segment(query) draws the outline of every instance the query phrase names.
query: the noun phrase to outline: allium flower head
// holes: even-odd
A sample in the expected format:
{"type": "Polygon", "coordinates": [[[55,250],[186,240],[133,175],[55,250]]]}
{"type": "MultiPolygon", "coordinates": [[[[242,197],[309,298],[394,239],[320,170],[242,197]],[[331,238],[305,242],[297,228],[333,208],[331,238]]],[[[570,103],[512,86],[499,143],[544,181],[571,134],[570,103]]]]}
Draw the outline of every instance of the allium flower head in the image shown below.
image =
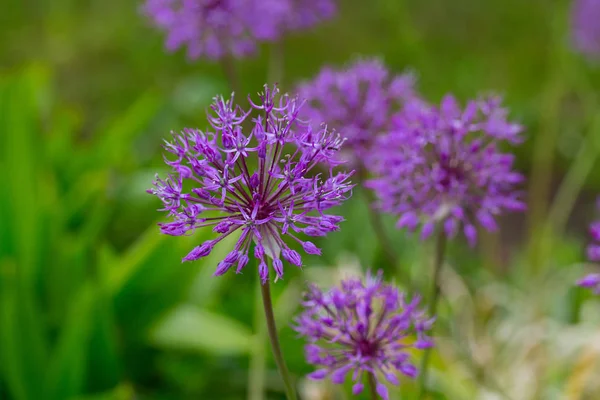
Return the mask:
{"type": "MultiPolygon", "coordinates": [[[[593,242],[587,246],[587,253],[588,259],[593,262],[600,262],[600,221],[595,221],[590,225],[589,230],[593,242]]],[[[600,294],[600,273],[595,273],[587,276],[577,282],[579,286],[592,289],[595,294],[600,294]]],[[[600,209],[600,198],[597,205],[600,209]]]]}
{"type": "Polygon", "coordinates": [[[250,101],[250,110],[244,110],[234,104],[233,99],[227,100],[216,96],[208,119],[214,132],[185,129],[181,134],[173,134],[173,142],[166,142],[165,149],[172,154],[164,159],[174,172],[164,180],[157,178],[150,192],[161,199],[172,221],[160,225],[163,233],[176,236],[192,234],[196,229],[211,227],[217,236],[193,249],[183,260],[190,261],[207,256],[218,243],[231,234],[239,234],[239,239],[230,253],[218,265],[214,275],[222,275],[235,265],[239,274],[249,261],[251,244],[255,244],[253,255],[259,262],[259,274],[264,282],[269,277],[268,258],[278,278],[283,278],[283,259],[298,267],[302,265],[301,255],[284,243],[283,236],[299,243],[307,254],[320,254],[320,250],[311,242],[301,240],[298,235],[323,236],[337,229],[342,217],[325,213],[328,209],[339,204],[349,196],[353,186],[347,181],[351,173],[333,172],[334,156],[343,142],[338,135],[321,128],[317,132],[297,119],[302,103],[286,95],[278,96],[278,90],[266,87],[258,105],[250,101]],[[330,167],[325,175],[317,170],[317,165],[330,167]]]}
{"type": "Polygon", "coordinates": [[[257,42],[278,40],[285,30],[306,28],[323,19],[331,17],[336,11],[332,0],[146,0],[142,10],[158,28],[167,33],[166,46],[170,52],[186,46],[189,59],[196,59],[203,56],[212,59],[220,59],[226,56],[239,58],[254,54],[257,42]]]}
{"type": "Polygon", "coordinates": [[[395,118],[392,130],[378,140],[371,167],[376,178],[367,183],[378,195],[380,209],[400,216],[397,225],[412,230],[421,225],[423,239],[432,234],[437,223],[443,223],[443,228],[448,237],[454,236],[462,225],[465,236],[472,246],[476,241],[475,221],[491,232],[496,229],[495,217],[505,211],[522,211],[525,207],[514,187],[523,180],[522,175],[513,171],[514,155],[500,152],[499,146],[504,142],[515,144],[520,142],[521,127],[517,124],[508,122],[506,110],[500,107],[500,99],[494,98],[470,102],[462,110],[453,96],[446,96],[439,107],[433,107],[420,100],[411,100],[395,118]]]}
{"type": "Polygon", "coordinates": [[[390,129],[391,116],[406,99],[414,97],[414,75],[408,74],[392,76],[379,60],[359,60],[345,69],[337,70],[326,67],[311,81],[301,84],[298,89],[300,97],[307,99],[308,104],[303,110],[302,117],[316,121],[326,120],[330,126],[344,133],[347,139],[344,150],[340,155],[343,160],[355,163],[364,163],[377,135],[390,129]]]}
{"type": "Polygon", "coordinates": [[[309,288],[303,304],[305,309],[297,319],[294,328],[300,335],[310,340],[305,349],[307,361],[319,368],[308,376],[313,379],[323,379],[329,376],[335,384],[342,384],[349,373],[354,382],[353,393],[358,394],[364,389],[363,380],[365,374],[372,374],[377,382],[376,387],[377,393],[384,399],[388,400],[388,391],[381,378],[383,377],[393,384],[399,385],[398,372],[413,379],[419,373],[411,360],[412,349],[423,349],[433,346],[433,340],[426,334],[435,320],[427,317],[418,307],[420,299],[418,297],[409,302],[396,287],[381,282],[381,274],[373,276],[369,273],[364,281],[357,278],[343,280],[339,286],[324,292],[314,285],[309,288]]]}
{"type": "Polygon", "coordinates": [[[572,33],[574,45],[578,50],[592,58],[596,59],[600,58],[600,22],[600,0],[574,0],[572,12],[572,33]]]}

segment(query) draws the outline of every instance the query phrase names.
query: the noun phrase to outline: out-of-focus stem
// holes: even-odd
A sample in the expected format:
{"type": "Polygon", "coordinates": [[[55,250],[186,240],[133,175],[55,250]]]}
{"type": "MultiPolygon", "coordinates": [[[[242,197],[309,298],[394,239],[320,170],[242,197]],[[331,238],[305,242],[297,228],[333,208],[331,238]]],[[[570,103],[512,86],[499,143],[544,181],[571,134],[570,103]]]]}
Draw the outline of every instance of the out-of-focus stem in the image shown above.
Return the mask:
{"type": "Polygon", "coordinates": [[[362,190],[367,203],[367,207],[369,211],[369,217],[374,231],[384,251],[385,258],[390,265],[390,270],[393,271],[398,267],[397,257],[393,249],[393,245],[385,230],[385,228],[381,216],[378,211],[374,208],[372,203],[374,199],[373,198],[368,190],[362,190]]]}
{"type": "Polygon", "coordinates": [[[275,361],[285,386],[286,398],[289,400],[297,400],[296,392],[281,350],[276,327],[270,291],[270,284],[268,280],[261,285],[261,292],[262,296],[267,328],[275,361]]]}
{"type": "Polygon", "coordinates": [[[374,376],[372,373],[368,373],[368,383],[370,394],[371,399],[374,400],[378,400],[379,398],[376,387],[376,381],[374,376]]]}
{"type": "MultiPolygon", "coordinates": [[[[440,282],[441,272],[444,261],[447,239],[443,228],[439,228],[437,234],[435,248],[434,275],[429,306],[429,316],[432,317],[436,315],[441,290],[440,289],[440,282]]],[[[419,399],[424,399],[424,397],[427,392],[426,384],[431,348],[424,349],[424,352],[421,366],[420,377],[420,382],[419,399]]],[[[433,336],[433,327],[431,333],[433,336]]]]}
{"type": "MultiPolygon", "coordinates": [[[[599,155],[599,148],[595,138],[589,137],[584,143],[558,191],[549,213],[549,221],[557,231],[563,231],[568,218],[571,213],[578,195],[580,192],[599,155]]],[[[600,118],[596,119],[600,122],[600,118]]]]}
{"type": "Polygon", "coordinates": [[[550,76],[551,82],[546,90],[542,104],[541,117],[541,127],[534,144],[532,169],[530,177],[528,211],[529,255],[530,264],[534,272],[538,270],[541,263],[543,235],[542,228],[547,217],[552,179],[552,170],[559,129],[558,119],[560,102],[563,90],[561,79],[550,76]]]}
{"type": "Polygon", "coordinates": [[[528,227],[528,253],[531,272],[535,274],[539,271],[543,259],[545,222],[548,215],[552,180],[552,172],[559,133],[560,123],[560,105],[567,87],[566,74],[569,52],[563,44],[564,40],[564,32],[567,27],[564,15],[568,15],[565,3],[557,3],[543,10],[548,13],[546,17],[549,23],[551,40],[548,47],[549,51],[546,63],[549,67],[546,85],[542,92],[540,115],[540,127],[534,144],[532,170],[529,178],[528,227]]]}
{"type": "MultiPolygon", "coordinates": [[[[369,211],[369,220],[380,244],[383,249],[386,261],[389,265],[389,268],[384,268],[391,272],[397,271],[399,278],[403,280],[404,284],[410,285],[407,274],[398,265],[398,261],[397,256],[393,249],[394,247],[392,242],[386,232],[380,213],[375,209],[374,204],[375,199],[370,190],[366,189],[363,187],[361,191],[367,204],[367,208],[369,211]]],[[[367,175],[363,167],[357,167],[357,174],[362,184],[367,180],[367,175]]]]}
{"type": "Polygon", "coordinates": [[[576,157],[574,162],[566,175],[558,191],[549,213],[548,221],[545,228],[544,235],[542,253],[546,254],[552,235],[560,235],[564,230],[577,198],[600,154],[600,140],[597,135],[600,133],[600,115],[595,115],[592,125],[576,157]]]}
{"type": "Polygon", "coordinates": [[[255,328],[254,347],[250,363],[250,367],[248,377],[248,400],[264,400],[264,385],[265,377],[264,373],[265,369],[265,351],[266,327],[263,314],[260,310],[260,306],[262,302],[262,296],[259,287],[256,287],[255,300],[255,307],[254,324],[255,328]]]}

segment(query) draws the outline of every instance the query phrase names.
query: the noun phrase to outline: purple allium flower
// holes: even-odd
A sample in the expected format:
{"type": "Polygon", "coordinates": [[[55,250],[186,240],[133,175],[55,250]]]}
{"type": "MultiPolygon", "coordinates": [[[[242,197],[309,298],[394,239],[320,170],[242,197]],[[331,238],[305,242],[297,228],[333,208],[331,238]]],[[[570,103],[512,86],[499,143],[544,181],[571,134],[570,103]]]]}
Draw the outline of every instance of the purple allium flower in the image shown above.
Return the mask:
{"type": "Polygon", "coordinates": [[[343,280],[339,286],[324,292],[314,285],[310,286],[303,303],[305,309],[297,319],[294,328],[300,335],[310,340],[305,349],[307,361],[319,368],[308,376],[313,379],[323,379],[329,376],[334,383],[342,384],[349,372],[354,382],[353,393],[358,395],[363,389],[363,375],[372,373],[376,381],[376,391],[384,399],[388,400],[388,391],[380,377],[384,377],[393,384],[398,385],[398,372],[412,378],[418,376],[418,371],[411,361],[412,349],[424,349],[433,346],[433,340],[425,334],[432,326],[435,318],[428,318],[418,307],[420,299],[417,297],[408,303],[397,287],[381,282],[381,273],[374,277],[369,273],[365,281],[355,278],[343,280]]]}
{"type": "Polygon", "coordinates": [[[592,58],[600,58],[600,22],[600,0],[574,0],[572,12],[572,33],[574,45],[579,51],[592,58]]]}
{"type": "Polygon", "coordinates": [[[286,95],[278,96],[278,90],[266,86],[258,104],[251,102],[247,112],[234,104],[233,98],[226,101],[221,97],[215,97],[208,120],[215,132],[204,132],[194,129],[186,129],[180,134],[173,134],[174,140],[164,146],[173,158],[165,157],[165,161],[174,171],[165,181],[158,178],[149,192],[161,198],[172,222],[160,224],[162,233],[177,236],[192,234],[197,228],[211,227],[218,236],[194,248],[183,260],[190,261],[207,256],[220,241],[234,233],[240,234],[235,247],[217,267],[214,275],[222,275],[235,265],[239,274],[251,258],[250,245],[255,244],[253,255],[258,261],[259,274],[264,282],[269,276],[267,260],[271,259],[277,278],[283,277],[283,264],[280,257],[298,267],[302,265],[301,255],[284,242],[283,237],[287,236],[300,244],[307,254],[320,254],[320,250],[312,242],[301,240],[298,236],[302,233],[309,236],[322,236],[337,229],[342,217],[324,213],[330,208],[339,204],[350,196],[352,185],[347,181],[352,173],[333,172],[335,154],[343,142],[338,135],[325,129],[315,130],[301,122],[297,117],[303,103],[286,95]],[[329,167],[325,176],[314,168],[318,165],[329,167]]]}
{"type": "Polygon", "coordinates": [[[323,19],[330,18],[335,12],[334,0],[146,0],[141,11],[151,19],[156,26],[167,33],[166,46],[170,52],[186,46],[189,59],[196,59],[203,56],[214,60],[229,56],[237,58],[248,56],[254,53],[258,42],[278,40],[285,30],[306,28],[323,19]]]}
{"type": "Polygon", "coordinates": [[[495,217],[505,211],[523,211],[525,207],[514,187],[525,178],[513,170],[514,155],[500,152],[499,146],[505,142],[515,144],[520,142],[521,126],[507,121],[507,111],[501,107],[499,98],[472,101],[462,110],[453,96],[446,96],[439,107],[433,107],[420,100],[411,100],[395,118],[393,129],[378,140],[370,166],[376,178],[367,183],[374,190],[379,198],[378,206],[383,210],[399,216],[397,226],[412,230],[421,224],[423,239],[432,234],[437,223],[442,223],[447,237],[454,237],[462,224],[464,234],[472,246],[476,241],[475,221],[491,232],[496,229],[495,217]]]}
{"type": "MultiPolygon", "coordinates": [[[[590,261],[595,262],[600,262],[600,221],[596,221],[590,224],[589,231],[592,238],[592,243],[587,246],[587,256],[590,261]]],[[[595,273],[587,276],[577,282],[579,286],[592,289],[595,294],[600,294],[600,273],[595,273]]],[[[600,209],[600,198],[597,205],[600,209]]]]}
{"type": "Polygon", "coordinates": [[[343,132],[347,140],[341,156],[343,160],[351,162],[355,165],[364,164],[377,135],[390,129],[391,115],[398,110],[406,99],[414,97],[414,75],[408,74],[392,76],[380,60],[359,60],[342,71],[326,67],[311,81],[301,84],[298,89],[300,97],[307,99],[308,103],[301,116],[317,122],[325,120],[333,128],[343,132]]]}

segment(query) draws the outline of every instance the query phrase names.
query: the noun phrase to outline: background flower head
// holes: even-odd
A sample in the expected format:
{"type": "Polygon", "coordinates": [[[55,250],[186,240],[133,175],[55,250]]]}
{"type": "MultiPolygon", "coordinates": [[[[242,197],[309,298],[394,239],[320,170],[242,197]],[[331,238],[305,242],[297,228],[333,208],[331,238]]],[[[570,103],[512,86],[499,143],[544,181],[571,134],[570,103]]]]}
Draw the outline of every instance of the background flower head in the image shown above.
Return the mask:
{"type": "Polygon", "coordinates": [[[341,385],[349,374],[354,382],[353,393],[357,394],[363,391],[365,374],[373,374],[377,382],[376,387],[377,392],[383,399],[388,399],[388,392],[382,378],[396,385],[399,384],[397,373],[413,378],[419,373],[411,360],[410,349],[423,349],[433,346],[433,340],[425,334],[432,326],[434,319],[428,317],[418,308],[420,300],[417,296],[409,302],[396,287],[382,282],[381,273],[374,277],[369,273],[365,279],[352,278],[344,280],[339,285],[325,292],[314,285],[309,288],[303,304],[305,309],[296,320],[295,330],[310,341],[305,348],[307,361],[319,368],[308,376],[313,379],[323,379],[329,376],[333,382],[341,385]]]}
{"type": "Polygon", "coordinates": [[[298,89],[300,96],[307,99],[307,106],[303,109],[302,117],[315,121],[327,121],[330,127],[342,131],[347,139],[344,150],[340,155],[342,159],[360,165],[367,157],[377,135],[389,129],[392,114],[397,111],[405,100],[414,96],[414,76],[408,73],[396,76],[391,74],[379,60],[359,60],[343,69],[335,70],[329,67],[324,68],[313,80],[301,84],[298,89]]]}
{"type": "Polygon", "coordinates": [[[240,234],[235,247],[217,267],[214,275],[222,275],[236,264],[236,272],[241,272],[252,256],[258,260],[261,279],[265,282],[269,277],[268,259],[278,279],[283,277],[283,259],[297,266],[303,265],[300,254],[287,245],[282,237],[287,237],[296,242],[309,254],[320,254],[320,250],[311,242],[301,240],[298,235],[323,236],[337,229],[343,218],[325,213],[328,209],[339,204],[349,196],[352,186],[348,181],[350,173],[333,171],[335,154],[343,142],[338,135],[323,128],[317,131],[297,120],[302,103],[289,95],[278,96],[278,90],[266,86],[258,104],[250,102],[250,109],[244,110],[231,100],[215,97],[208,120],[214,132],[186,129],[164,145],[170,154],[164,161],[174,170],[165,180],[158,178],[149,192],[159,197],[172,221],[160,225],[163,233],[176,236],[192,234],[196,229],[212,227],[217,237],[201,244],[184,257],[184,261],[195,260],[208,255],[221,240],[234,233],[240,234]],[[326,172],[318,171],[316,165],[329,167],[326,172]],[[251,245],[255,243],[254,252],[250,254],[251,245]]]}
{"type": "Polygon", "coordinates": [[[436,224],[442,222],[444,230],[449,237],[455,236],[462,224],[465,236],[472,245],[476,240],[476,221],[490,231],[496,230],[496,216],[506,211],[521,211],[526,208],[514,187],[523,180],[523,176],[513,170],[514,155],[501,152],[500,146],[505,142],[520,144],[520,125],[507,121],[507,112],[500,104],[500,100],[495,97],[469,102],[463,110],[453,96],[446,96],[439,107],[432,106],[419,99],[411,100],[394,119],[394,125],[390,132],[379,139],[374,151],[370,166],[376,178],[367,183],[378,196],[378,204],[381,209],[399,216],[397,226],[412,230],[422,225],[422,238],[428,237],[434,230],[436,224]]]}
{"type": "Polygon", "coordinates": [[[142,9],[143,13],[149,17],[158,28],[166,32],[166,47],[170,52],[186,46],[189,59],[204,57],[215,60],[228,56],[239,58],[245,57],[255,53],[258,42],[279,40],[285,31],[307,28],[322,20],[332,17],[336,10],[334,2],[330,0],[147,0],[142,9]]]}
{"type": "Polygon", "coordinates": [[[572,18],[571,25],[573,43],[577,50],[592,58],[600,58],[600,22],[600,0],[574,0],[572,7],[572,18]]]}

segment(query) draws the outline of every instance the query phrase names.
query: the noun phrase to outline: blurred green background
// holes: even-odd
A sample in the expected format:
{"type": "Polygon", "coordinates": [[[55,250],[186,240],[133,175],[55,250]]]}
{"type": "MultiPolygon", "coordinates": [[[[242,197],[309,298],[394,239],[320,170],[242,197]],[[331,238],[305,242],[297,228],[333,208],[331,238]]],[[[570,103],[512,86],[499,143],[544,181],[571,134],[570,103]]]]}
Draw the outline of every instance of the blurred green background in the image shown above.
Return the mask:
{"type": "MultiPolygon", "coordinates": [[[[161,236],[155,224],[162,219],[157,200],[146,193],[155,172],[164,173],[160,145],[170,130],[206,126],[204,109],[214,95],[230,91],[218,64],[186,61],[184,53],[165,54],[162,37],[139,14],[140,2],[109,0],[0,0],[0,399],[20,400],[283,399],[282,385],[272,361],[257,302],[257,278],[255,272],[212,278],[215,264],[228,250],[224,244],[203,261],[182,264],[180,260],[208,231],[187,239],[161,236]]],[[[526,143],[517,150],[519,168],[527,173],[528,216],[507,216],[500,235],[484,235],[476,252],[455,241],[443,277],[443,291],[430,386],[434,399],[600,399],[600,301],[572,285],[590,266],[583,265],[587,223],[595,216],[593,200],[600,187],[597,158],[600,151],[600,67],[570,50],[568,1],[524,0],[344,0],[338,17],[313,30],[286,38],[283,89],[292,89],[296,81],[310,78],[325,64],[343,65],[358,56],[379,56],[397,73],[409,67],[418,72],[421,93],[434,102],[450,91],[465,99],[490,90],[504,95],[513,117],[525,124],[526,143]]],[[[363,194],[359,190],[340,212],[347,217],[341,231],[318,243],[324,250],[321,258],[306,258],[304,272],[286,268],[286,280],[273,286],[283,349],[304,400],[349,399],[347,391],[301,379],[311,368],[305,363],[301,344],[289,327],[306,280],[332,284],[344,273],[381,267],[385,259],[370,226],[363,194]]],[[[391,219],[385,221],[400,258],[399,268],[409,273],[417,289],[428,291],[431,274],[431,246],[395,230],[391,219]]],[[[244,91],[255,94],[265,82],[269,50],[265,45],[257,57],[238,63],[244,91]]],[[[404,380],[393,398],[414,399],[415,384],[404,380]]]]}

